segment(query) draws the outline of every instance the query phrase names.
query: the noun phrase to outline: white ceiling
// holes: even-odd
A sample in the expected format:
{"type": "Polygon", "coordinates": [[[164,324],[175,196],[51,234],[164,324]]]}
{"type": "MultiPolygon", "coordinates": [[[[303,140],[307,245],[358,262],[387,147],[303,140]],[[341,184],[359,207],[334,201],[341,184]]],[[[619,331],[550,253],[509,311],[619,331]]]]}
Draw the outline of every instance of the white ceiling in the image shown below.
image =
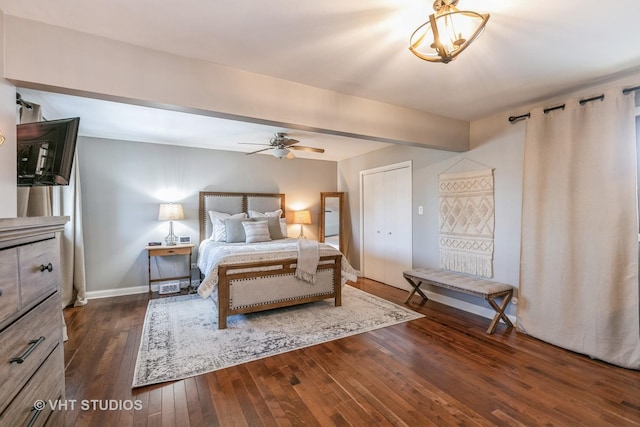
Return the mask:
{"type": "MultiPolygon", "coordinates": [[[[311,2],[296,0],[241,0],[227,1],[201,0],[0,0],[0,8],[6,14],[57,25],[187,57],[191,57],[335,91],[466,120],[472,120],[571,91],[590,84],[640,70],[640,53],[638,49],[640,0],[616,0],[609,2],[590,0],[461,0],[457,7],[491,14],[483,36],[451,64],[427,63],[408,52],[409,35],[432,13],[432,0],[331,0],[311,2]]],[[[214,138],[228,149],[237,149],[237,142],[263,142],[282,129],[138,107],[120,105],[124,112],[119,112],[118,104],[52,94],[25,92],[24,99],[43,102],[46,116],[82,111],[82,132],[100,136],[172,143],[175,126],[187,120],[183,128],[190,133],[180,135],[189,145],[208,146],[214,138]],[[144,127],[139,118],[153,119],[168,125],[144,127]],[[126,117],[135,117],[136,121],[128,127],[126,117]]],[[[327,148],[326,156],[309,153],[310,157],[337,160],[386,145],[296,131],[290,134],[302,144],[327,148]],[[353,151],[344,154],[340,151],[353,144],[353,151]],[[333,143],[337,152],[328,152],[333,143]]]]}

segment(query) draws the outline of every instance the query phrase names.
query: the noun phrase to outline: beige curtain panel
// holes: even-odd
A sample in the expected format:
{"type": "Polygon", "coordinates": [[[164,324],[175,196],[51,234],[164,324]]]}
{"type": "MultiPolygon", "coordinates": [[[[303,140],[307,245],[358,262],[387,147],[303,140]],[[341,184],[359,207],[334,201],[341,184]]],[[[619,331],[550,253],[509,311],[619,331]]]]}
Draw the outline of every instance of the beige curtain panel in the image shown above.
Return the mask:
{"type": "Polygon", "coordinates": [[[52,214],[58,216],[69,216],[70,220],[65,226],[61,239],[61,287],[63,307],[72,306],[82,306],[87,304],[83,230],[81,206],[81,192],[78,155],[76,150],[74,154],[74,163],[72,167],[71,179],[68,186],[58,186],[52,188],[52,214]]]}
{"type": "Polygon", "coordinates": [[[593,101],[580,106],[577,100],[568,101],[564,110],[555,110],[545,114],[542,109],[533,110],[527,124],[524,163],[521,269],[517,326],[519,330],[552,344],[627,368],[640,369],[640,331],[638,265],[637,171],[633,96],[623,95],[619,89],[606,92],[604,101],[593,101]]]}

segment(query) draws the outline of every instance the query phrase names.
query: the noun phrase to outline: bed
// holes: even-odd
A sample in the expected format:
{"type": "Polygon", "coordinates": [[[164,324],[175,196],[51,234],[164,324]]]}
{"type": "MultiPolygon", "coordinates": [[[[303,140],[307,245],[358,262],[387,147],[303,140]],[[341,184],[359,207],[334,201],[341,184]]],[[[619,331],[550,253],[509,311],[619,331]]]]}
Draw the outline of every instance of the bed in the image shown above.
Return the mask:
{"type": "Polygon", "coordinates": [[[341,289],[347,280],[356,281],[358,274],[338,250],[320,242],[317,247],[317,269],[311,278],[300,274],[298,259],[301,248],[313,246],[314,242],[300,242],[296,239],[286,237],[285,208],[285,194],[258,193],[201,192],[199,198],[200,240],[198,254],[198,266],[203,277],[198,292],[201,297],[214,299],[218,312],[218,329],[226,329],[227,317],[236,314],[244,314],[333,298],[337,307],[341,305],[341,289]],[[266,227],[270,238],[264,235],[266,227]],[[261,230],[254,233],[254,228],[261,230]]]}

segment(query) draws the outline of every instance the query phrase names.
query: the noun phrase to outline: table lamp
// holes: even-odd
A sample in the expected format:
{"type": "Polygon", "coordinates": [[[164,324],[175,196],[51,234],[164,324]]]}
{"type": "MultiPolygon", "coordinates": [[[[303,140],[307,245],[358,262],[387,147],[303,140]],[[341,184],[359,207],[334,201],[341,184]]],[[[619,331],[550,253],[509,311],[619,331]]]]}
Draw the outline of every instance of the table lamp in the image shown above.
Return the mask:
{"type": "Polygon", "coordinates": [[[164,241],[167,246],[171,246],[176,245],[177,240],[177,236],[173,233],[173,220],[180,220],[184,219],[184,215],[183,206],[180,204],[166,203],[161,204],[159,209],[158,220],[163,221],[170,221],[169,234],[165,237],[164,241]]]}
{"type": "Polygon", "coordinates": [[[293,223],[296,224],[300,224],[300,234],[297,238],[305,238],[304,234],[303,233],[303,225],[308,224],[306,225],[311,224],[311,220],[310,211],[308,210],[299,210],[301,211],[296,211],[294,212],[293,223]]]}

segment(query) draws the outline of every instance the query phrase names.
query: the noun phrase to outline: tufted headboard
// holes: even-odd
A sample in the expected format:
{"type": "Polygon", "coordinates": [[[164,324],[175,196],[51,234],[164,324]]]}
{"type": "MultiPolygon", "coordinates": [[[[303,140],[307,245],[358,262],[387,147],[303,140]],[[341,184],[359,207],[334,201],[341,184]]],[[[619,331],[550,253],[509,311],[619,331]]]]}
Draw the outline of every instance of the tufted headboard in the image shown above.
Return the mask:
{"type": "Polygon", "coordinates": [[[282,217],[285,217],[285,195],[272,193],[246,193],[224,192],[199,192],[199,201],[200,242],[212,234],[212,223],[207,211],[211,210],[230,214],[234,214],[243,212],[248,213],[249,210],[261,212],[271,212],[279,209],[283,210],[282,217]]]}

